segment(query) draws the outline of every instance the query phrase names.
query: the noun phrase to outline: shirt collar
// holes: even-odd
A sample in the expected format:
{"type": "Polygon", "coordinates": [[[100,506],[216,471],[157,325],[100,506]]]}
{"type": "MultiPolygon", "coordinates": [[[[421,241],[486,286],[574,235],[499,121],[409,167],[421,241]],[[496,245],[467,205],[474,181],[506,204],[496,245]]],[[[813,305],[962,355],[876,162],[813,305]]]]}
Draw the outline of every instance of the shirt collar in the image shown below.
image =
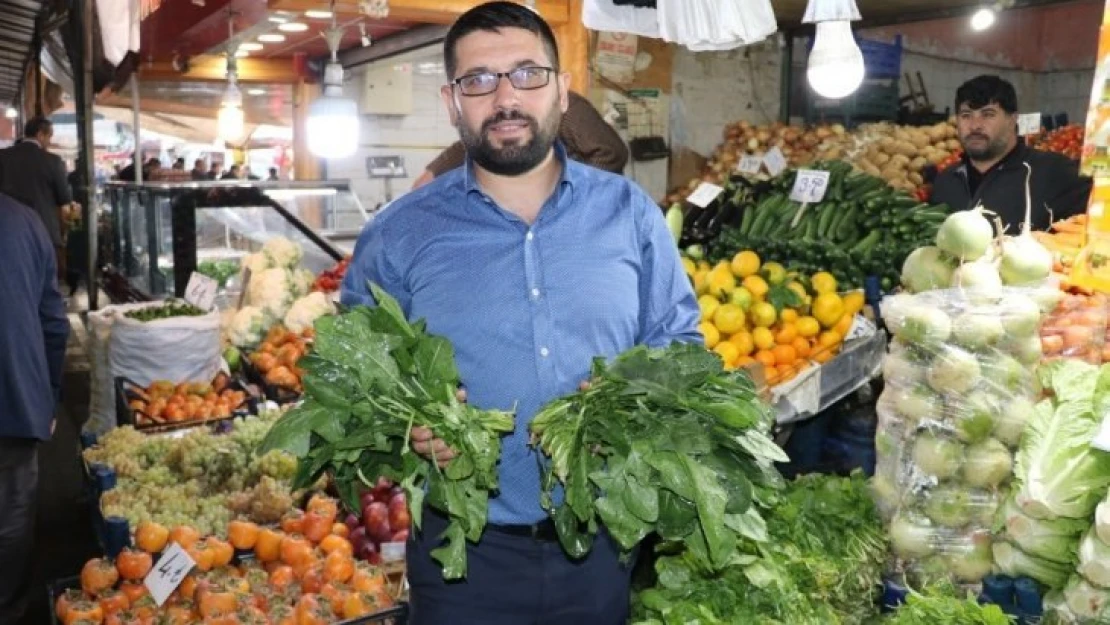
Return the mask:
{"type": "MultiPolygon", "coordinates": [[[[573,191],[580,173],[572,170],[567,155],[566,149],[561,140],[556,140],[553,146],[556,157],[562,166],[562,172],[559,185],[557,185],[557,193],[564,185],[569,186],[573,191]]],[[[465,159],[463,167],[464,181],[464,187],[467,192],[476,192],[484,194],[478,184],[472,168],[472,160],[468,154],[465,159]]]]}
{"type": "Polygon", "coordinates": [[[35,145],[42,149],[43,147],[39,141],[35,138],[25,137],[19,142],[26,143],[30,143],[35,145]]]}

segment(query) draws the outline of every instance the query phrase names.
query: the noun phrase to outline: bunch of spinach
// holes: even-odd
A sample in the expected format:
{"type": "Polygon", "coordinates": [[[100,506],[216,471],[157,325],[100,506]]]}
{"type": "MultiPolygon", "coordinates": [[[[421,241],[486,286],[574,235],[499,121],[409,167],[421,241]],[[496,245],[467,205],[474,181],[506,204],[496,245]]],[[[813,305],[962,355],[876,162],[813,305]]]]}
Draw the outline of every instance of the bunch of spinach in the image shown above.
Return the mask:
{"type": "Polygon", "coordinates": [[[412,523],[420,529],[424,504],[448,516],[449,523],[442,537],[447,543],[431,552],[442,565],[444,578],[456,579],[466,575],[466,541],[477,542],[486,524],[489,493],[498,489],[496,466],[500,456],[500,437],[514,428],[512,413],[478,409],[456,400],[459,377],[451,344],[444,338],[427,334],[423,320],[410,324],[396,301],[375,285],[369,285],[378,307],[356,307],[316,320],[314,349],[297,363],[304,371],[304,401],[277,421],[261,444],[261,452],[283,448],[299,458],[294,488],[305,487],[327,472],[347,505],[357,511],[360,489],[381,475],[397,482],[407,491],[412,523]],[[412,426],[426,426],[460,454],[443,469],[411,451],[408,441],[412,426]]]}
{"type": "Polygon", "coordinates": [[[655,563],[656,578],[650,586],[639,589],[634,598],[634,622],[644,625],[684,624],[696,620],[706,625],[717,623],[761,623],[781,625],[862,625],[877,617],[877,594],[887,550],[884,531],[863,475],[857,474],[847,478],[821,475],[804,476],[792,481],[766,506],[767,540],[744,544],[744,554],[734,558],[735,566],[719,572],[706,571],[687,550],[659,557],[655,563]]]}
{"type": "Polygon", "coordinates": [[[773,421],[769,408],[757,397],[755,386],[745,372],[724,370],[719,358],[699,345],[675,344],[662,350],[639,346],[616,357],[611,363],[595,359],[590,388],[546,405],[531,422],[532,442],[551,458],[542,477],[541,504],[553,518],[561,544],[571,557],[585,556],[601,523],[624,550],[631,550],[653,531],[665,541],[684,544],[702,566],[715,571],[731,563],[740,538],[761,539],[766,530],[755,502],[782,484],[773,462],[789,460],[767,435],[773,421]]]}
{"type": "Polygon", "coordinates": [[[907,596],[905,604],[900,606],[882,621],[882,625],[935,625],[943,623],[958,623],[962,625],[1010,625],[1016,621],[1009,616],[997,605],[979,603],[973,594],[964,592],[949,584],[941,584],[918,591],[911,591],[907,596]]]}

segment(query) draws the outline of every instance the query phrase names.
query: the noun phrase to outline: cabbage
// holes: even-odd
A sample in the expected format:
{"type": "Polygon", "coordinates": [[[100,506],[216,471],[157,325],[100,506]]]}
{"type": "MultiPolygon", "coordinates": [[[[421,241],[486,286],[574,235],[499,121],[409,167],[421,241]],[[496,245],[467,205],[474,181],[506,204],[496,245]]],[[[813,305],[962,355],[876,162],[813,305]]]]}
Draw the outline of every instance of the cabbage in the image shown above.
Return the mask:
{"type": "Polygon", "coordinates": [[[1079,545],[1078,554],[1079,561],[1078,572],[1082,575],[1092,584],[1101,588],[1110,588],[1110,547],[1101,540],[1093,529],[1086,533],[1079,545]]]}
{"type": "Polygon", "coordinates": [[[941,350],[934,359],[926,374],[929,385],[937,392],[961,394],[966,393],[978,383],[981,377],[981,368],[975,355],[959,348],[949,346],[941,350]]]}
{"type": "Polygon", "coordinates": [[[1005,445],[994,439],[990,439],[967,448],[964,463],[962,467],[962,478],[964,483],[970,486],[978,488],[992,488],[1000,484],[1010,477],[1012,468],[1012,457],[1005,445]]]}
{"type": "Polygon", "coordinates": [[[883,358],[882,371],[883,377],[887,384],[902,384],[906,385],[924,380],[924,368],[919,364],[912,361],[903,350],[893,350],[883,358]]]}
{"type": "Polygon", "coordinates": [[[956,258],[965,261],[973,261],[985,255],[990,247],[994,233],[991,224],[978,210],[968,210],[954,213],[947,217],[938,230],[936,237],[936,246],[941,250],[956,258]]]}
{"type": "Polygon", "coordinates": [[[951,278],[956,266],[955,260],[943,253],[938,247],[926,246],[914,250],[907,256],[902,268],[901,281],[904,287],[912,293],[917,293],[930,290],[948,288],[951,283],[951,278]]]}
{"type": "MultiPolygon", "coordinates": [[[[1060,360],[1043,367],[1041,371],[1042,380],[1055,396],[1038,403],[1024,433],[1017,459],[1016,474],[1021,483],[1015,498],[1023,511],[1034,518],[1049,519],[1060,517],[1089,518],[1099,500],[1110,486],[1110,454],[1091,448],[1090,443],[1099,427],[1101,419],[1094,412],[1094,385],[1098,381],[1098,368],[1083,362],[1072,360],[1060,360]]],[[[1100,397],[1106,393],[1104,388],[1098,392],[1100,397]]]]}
{"type": "Polygon", "coordinates": [[[1106,623],[1110,618],[1110,592],[1093,586],[1086,580],[1081,577],[1076,576],[1067,581],[1067,585],[1063,592],[1064,601],[1070,611],[1080,619],[1090,619],[1100,623],[1106,623]]]}
{"type": "Polygon", "coordinates": [[[923,473],[943,479],[955,476],[959,470],[963,459],[963,452],[962,445],[957,442],[937,437],[930,433],[921,433],[913,445],[913,463],[923,473]]]}
{"type": "Polygon", "coordinates": [[[949,485],[940,486],[929,491],[925,496],[924,510],[929,519],[941,526],[956,528],[965,526],[971,521],[974,510],[974,505],[970,492],[962,485],[949,485]]]}
{"type": "Polygon", "coordinates": [[[1003,405],[1000,414],[995,422],[994,437],[1010,447],[1015,447],[1020,443],[1022,434],[1027,424],[1034,414],[1035,407],[1033,402],[1025,397],[1018,396],[1012,398],[1003,405]]]}
{"type": "Polygon", "coordinates": [[[1039,520],[1025,515],[1011,498],[1007,498],[999,513],[999,521],[1005,528],[1006,536],[1027,554],[1055,563],[1072,565],[1076,562],[1075,549],[1081,535],[1090,525],[1085,519],[1073,519],[1039,520]]]}
{"type": "Polygon", "coordinates": [[[1027,554],[1009,542],[996,542],[992,548],[993,557],[1000,572],[1010,576],[1025,576],[1030,577],[1052,588],[1062,587],[1073,570],[1072,566],[1055,563],[1027,554]]]}
{"type": "Polygon", "coordinates": [[[892,546],[895,554],[904,558],[921,558],[930,555],[934,552],[933,539],[935,529],[924,520],[912,519],[904,515],[898,515],[891,523],[890,531],[892,546]]]}

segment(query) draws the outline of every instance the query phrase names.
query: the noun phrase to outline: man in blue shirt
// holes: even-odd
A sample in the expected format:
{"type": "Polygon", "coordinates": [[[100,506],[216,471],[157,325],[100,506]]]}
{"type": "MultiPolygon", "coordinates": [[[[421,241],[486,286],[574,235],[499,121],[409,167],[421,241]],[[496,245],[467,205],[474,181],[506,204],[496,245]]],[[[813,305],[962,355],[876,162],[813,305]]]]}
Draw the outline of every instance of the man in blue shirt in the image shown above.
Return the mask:
{"type": "MultiPolygon", "coordinates": [[[[504,439],[499,468],[500,492],[489,504],[489,524],[478,545],[468,545],[467,580],[447,584],[428,552],[439,544],[445,520],[425,512],[423,532],[410,539],[407,553],[413,625],[624,624],[628,615],[630,565],[621,563],[611,539],[598,540],[588,557],[574,562],[565,555],[540,504],[539,455],[528,445],[527,426],[541,405],[573,391],[588,378],[593,357],[612,357],[638,344],[665,346],[676,340],[699,341],[697,304],[658,206],[629,180],[569,160],[556,138],[567,100],[568,75],[559,72],[556,43],[548,25],[531,10],[511,2],[489,2],[466,12],[453,26],[444,41],[445,68],[450,81],[440,93],[468,153],[467,163],[393,202],[362,232],[342,288],[345,304],[374,304],[365,283],[375,281],[399,301],[410,319],[426,318],[429,331],[451,340],[469,401],[482,408],[515,409],[516,431],[504,439]]],[[[454,457],[430,431],[413,429],[414,449],[425,456],[433,446],[439,459],[454,457]]]]}
{"type": "Polygon", "coordinates": [[[55,254],[50,236],[39,215],[10,197],[0,193],[0,291],[3,313],[0,317],[0,624],[19,622],[28,595],[38,480],[37,445],[52,436],[55,405],[60,395],[65,347],[69,331],[64,302],[57,288],[55,254]]]}

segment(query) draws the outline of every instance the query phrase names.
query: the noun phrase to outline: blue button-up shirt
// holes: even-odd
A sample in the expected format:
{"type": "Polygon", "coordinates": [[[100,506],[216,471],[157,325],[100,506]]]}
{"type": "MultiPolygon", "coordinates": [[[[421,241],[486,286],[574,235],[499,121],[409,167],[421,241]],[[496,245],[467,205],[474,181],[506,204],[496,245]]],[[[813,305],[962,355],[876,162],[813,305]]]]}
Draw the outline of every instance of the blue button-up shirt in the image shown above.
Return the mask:
{"type": "Polygon", "coordinates": [[[454,346],[458,367],[471,404],[481,408],[515,410],[515,432],[504,438],[499,469],[500,495],[490,500],[489,522],[500,524],[532,524],[546,517],[539,503],[540,480],[537,451],[528,446],[528,424],[543,404],[574,391],[589,375],[593,357],[611,358],[636,345],[665,346],[674,341],[700,341],[698,305],[659,208],[634,182],[569,160],[559,145],[556,151],[564,166],[563,176],[532,226],[499,206],[479,188],[468,165],[444,174],[433,182],[398,199],[378,215],[361,234],[341,290],[344,304],[374,304],[365,283],[371,279],[396,298],[411,320],[426,318],[429,332],[446,337],[454,346]]]}

